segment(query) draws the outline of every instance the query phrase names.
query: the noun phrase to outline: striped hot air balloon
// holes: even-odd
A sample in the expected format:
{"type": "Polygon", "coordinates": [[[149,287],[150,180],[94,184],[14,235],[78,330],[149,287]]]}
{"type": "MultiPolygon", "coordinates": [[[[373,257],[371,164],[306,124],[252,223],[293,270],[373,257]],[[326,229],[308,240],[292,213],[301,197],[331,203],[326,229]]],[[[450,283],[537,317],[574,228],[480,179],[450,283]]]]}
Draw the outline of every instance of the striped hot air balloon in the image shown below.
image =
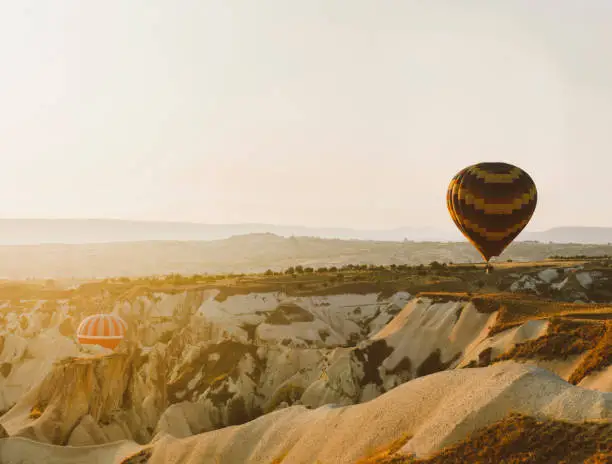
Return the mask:
{"type": "Polygon", "coordinates": [[[520,233],[531,219],[537,205],[537,190],[532,178],[523,170],[510,164],[498,162],[489,162],[476,164],[463,169],[451,180],[447,192],[447,206],[452,219],[459,229],[481,254],[487,263],[487,271],[491,268],[488,264],[491,257],[500,255],[503,251],[520,233]]]}
{"type": "Polygon", "coordinates": [[[96,314],[87,317],[82,321],[77,330],[77,338],[81,344],[96,344],[107,348],[114,349],[125,336],[127,329],[127,324],[123,319],[118,316],[110,314],[96,314]]]}

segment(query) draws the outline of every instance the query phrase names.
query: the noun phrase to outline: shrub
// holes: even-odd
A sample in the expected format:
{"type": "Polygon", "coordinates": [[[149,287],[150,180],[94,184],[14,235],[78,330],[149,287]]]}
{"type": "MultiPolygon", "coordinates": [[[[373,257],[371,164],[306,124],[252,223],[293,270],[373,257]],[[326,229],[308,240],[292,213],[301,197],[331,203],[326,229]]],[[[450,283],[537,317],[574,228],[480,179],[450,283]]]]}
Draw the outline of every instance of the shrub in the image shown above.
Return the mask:
{"type": "Polygon", "coordinates": [[[282,402],[286,402],[290,405],[294,403],[299,400],[304,392],[304,388],[298,385],[290,384],[285,384],[280,388],[276,391],[274,395],[265,409],[265,412],[270,412],[277,408],[282,402]]]}

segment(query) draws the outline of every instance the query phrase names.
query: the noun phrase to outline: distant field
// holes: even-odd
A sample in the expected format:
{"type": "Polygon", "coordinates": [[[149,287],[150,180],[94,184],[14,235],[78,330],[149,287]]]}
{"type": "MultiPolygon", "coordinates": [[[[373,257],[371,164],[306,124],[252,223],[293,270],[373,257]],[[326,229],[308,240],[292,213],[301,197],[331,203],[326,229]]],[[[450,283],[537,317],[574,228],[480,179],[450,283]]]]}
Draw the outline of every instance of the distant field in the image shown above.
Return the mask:
{"type": "MultiPolygon", "coordinates": [[[[587,269],[612,275],[612,260],[569,259],[532,262],[502,262],[495,264],[493,273],[487,274],[482,264],[451,264],[380,266],[358,269],[341,268],[333,270],[287,273],[287,269],[270,273],[204,275],[200,274],[184,275],[175,273],[164,276],[107,278],[65,282],[61,280],[43,279],[23,281],[0,281],[0,299],[9,300],[21,299],[25,300],[54,299],[81,297],[86,298],[102,295],[109,301],[121,298],[130,299],[136,296],[158,292],[177,292],[200,289],[218,289],[220,293],[217,298],[222,299],[232,295],[260,292],[280,292],[296,296],[341,294],[346,293],[376,293],[387,295],[400,291],[416,294],[422,292],[482,293],[504,291],[517,275],[537,271],[543,267],[567,268],[580,265],[587,269]]],[[[600,298],[612,302],[612,292],[609,300],[600,298]]]]}
{"type": "MultiPolygon", "coordinates": [[[[253,234],[212,241],[163,241],[107,243],[72,245],[51,244],[32,246],[0,246],[0,279],[51,279],[76,280],[123,276],[131,277],[177,273],[186,274],[264,273],[267,269],[277,271],[299,265],[306,267],[338,267],[350,264],[385,265],[426,265],[434,261],[442,263],[482,263],[482,258],[468,242],[397,242],[324,239],[308,237],[285,238],[269,234],[253,234]]],[[[541,261],[552,256],[597,256],[612,255],[612,245],[562,244],[530,242],[515,242],[495,261],[504,262],[510,260],[517,262],[541,261]]]]}

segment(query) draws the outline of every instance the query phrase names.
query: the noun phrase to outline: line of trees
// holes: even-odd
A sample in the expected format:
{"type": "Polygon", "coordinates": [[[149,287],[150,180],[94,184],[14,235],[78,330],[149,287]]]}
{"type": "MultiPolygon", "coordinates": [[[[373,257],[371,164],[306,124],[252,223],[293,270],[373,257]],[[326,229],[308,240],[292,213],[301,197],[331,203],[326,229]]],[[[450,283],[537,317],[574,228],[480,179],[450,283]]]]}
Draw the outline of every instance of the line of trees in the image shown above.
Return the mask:
{"type": "Polygon", "coordinates": [[[608,255],[589,256],[585,255],[575,255],[569,256],[553,255],[548,257],[548,259],[555,260],[605,260],[612,259],[612,256],[608,255]]]}
{"type": "MultiPolygon", "coordinates": [[[[393,264],[389,265],[359,264],[349,264],[341,266],[320,267],[316,268],[312,267],[305,267],[301,265],[291,266],[284,270],[279,272],[275,272],[269,269],[263,275],[287,275],[320,274],[344,272],[382,271],[401,272],[416,270],[416,271],[428,269],[435,270],[444,270],[448,268],[447,264],[436,261],[432,261],[429,265],[419,264],[421,265],[393,264]]],[[[464,266],[465,268],[475,268],[475,266],[464,266]]]]}

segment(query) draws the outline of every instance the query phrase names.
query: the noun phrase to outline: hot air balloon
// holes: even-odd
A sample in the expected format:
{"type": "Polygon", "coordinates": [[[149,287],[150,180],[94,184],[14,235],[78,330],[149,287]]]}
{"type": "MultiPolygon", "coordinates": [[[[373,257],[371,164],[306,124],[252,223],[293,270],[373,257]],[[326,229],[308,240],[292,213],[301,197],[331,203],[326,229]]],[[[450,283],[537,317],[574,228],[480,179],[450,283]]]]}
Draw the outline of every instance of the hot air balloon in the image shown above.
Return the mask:
{"type": "Polygon", "coordinates": [[[523,170],[510,164],[498,162],[488,162],[468,166],[455,175],[449,185],[447,192],[447,206],[453,222],[480,253],[487,264],[487,273],[491,268],[488,261],[494,256],[499,256],[503,251],[520,233],[531,219],[537,205],[537,190],[532,178],[523,170]]]}
{"type": "Polygon", "coordinates": [[[127,328],[127,324],[123,319],[118,316],[110,314],[96,314],[87,317],[82,321],[77,330],[77,338],[81,344],[96,344],[108,348],[113,349],[119,344],[126,334],[127,328]]]}

